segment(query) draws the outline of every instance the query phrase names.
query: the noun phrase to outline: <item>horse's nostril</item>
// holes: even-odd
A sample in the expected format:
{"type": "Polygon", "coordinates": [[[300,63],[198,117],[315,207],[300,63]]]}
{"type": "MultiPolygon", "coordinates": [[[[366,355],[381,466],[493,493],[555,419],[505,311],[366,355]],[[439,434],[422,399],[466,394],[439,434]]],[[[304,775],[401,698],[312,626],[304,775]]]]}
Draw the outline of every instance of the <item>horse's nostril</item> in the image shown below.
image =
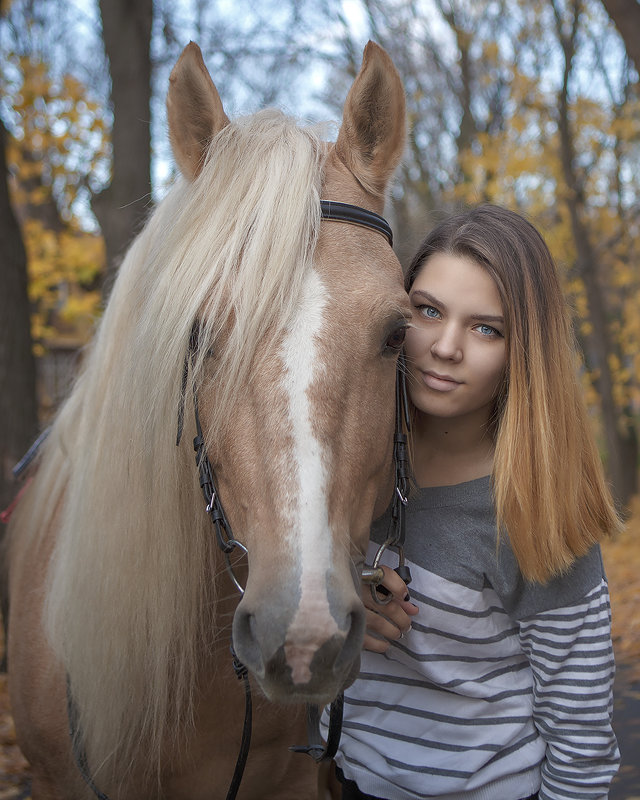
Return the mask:
{"type": "Polygon", "coordinates": [[[265,666],[260,646],[254,634],[254,628],[255,620],[253,614],[243,610],[239,607],[236,611],[233,621],[233,643],[237,658],[258,677],[263,677],[265,673],[265,666]]]}

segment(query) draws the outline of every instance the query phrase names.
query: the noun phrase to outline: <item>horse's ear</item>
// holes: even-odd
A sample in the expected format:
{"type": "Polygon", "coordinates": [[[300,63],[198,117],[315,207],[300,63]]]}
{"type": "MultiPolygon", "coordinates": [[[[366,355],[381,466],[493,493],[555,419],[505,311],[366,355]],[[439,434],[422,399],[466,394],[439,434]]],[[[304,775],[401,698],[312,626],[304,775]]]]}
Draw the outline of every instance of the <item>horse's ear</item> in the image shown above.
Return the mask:
{"type": "Polygon", "coordinates": [[[220,97],[204,63],[200,48],[194,42],[190,42],[184,49],[169,78],[170,83],[167,98],[167,108],[170,139],[175,159],[183,175],[190,180],[195,179],[201,170],[206,152],[212,137],[228,124],[229,120],[224,111],[220,97]]]}
{"type": "Polygon", "coordinates": [[[406,137],[405,93],[398,73],[390,58],[384,49],[370,41],[365,48],[361,68],[349,92],[344,106],[343,119],[336,144],[336,153],[366,190],[376,196],[383,195],[388,182],[403,155],[406,137]]]}

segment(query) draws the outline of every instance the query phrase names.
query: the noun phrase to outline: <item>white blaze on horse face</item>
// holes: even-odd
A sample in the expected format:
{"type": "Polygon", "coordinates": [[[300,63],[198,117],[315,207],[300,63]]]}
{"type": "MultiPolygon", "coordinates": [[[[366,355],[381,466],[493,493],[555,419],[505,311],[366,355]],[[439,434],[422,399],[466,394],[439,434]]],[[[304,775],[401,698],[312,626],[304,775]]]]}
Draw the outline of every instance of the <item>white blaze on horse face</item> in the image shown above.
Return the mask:
{"type": "Polygon", "coordinates": [[[309,397],[309,390],[325,365],[321,363],[318,352],[317,334],[322,330],[328,293],[320,277],[315,271],[311,271],[306,282],[302,304],[283,345],[286,370],[284,380],[289,402],[289,413],[294,443],[292,480],[297,484],[291,516],[290,547],[300,565],[300,602],[287,633],[284,649],[294,685],[308,683],[311,678],[310,662],[318,648],[340,630],[331,613],[327,591],[326,576],[331,565],[332,545],[329,527],[327,500],[327,473],[323,446],[313,433],[312,414],[313,410],[309,397]]]}

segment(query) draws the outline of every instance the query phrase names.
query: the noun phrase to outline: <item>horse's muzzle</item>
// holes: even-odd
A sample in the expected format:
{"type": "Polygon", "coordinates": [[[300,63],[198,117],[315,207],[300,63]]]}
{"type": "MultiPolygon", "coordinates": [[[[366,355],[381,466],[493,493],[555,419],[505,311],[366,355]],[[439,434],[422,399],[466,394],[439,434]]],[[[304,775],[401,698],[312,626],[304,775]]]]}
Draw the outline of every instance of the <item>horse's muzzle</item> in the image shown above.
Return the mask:
{"type": "Polygon", "coordinates": [[[358,672],[365,625],[365,609],[359,597],[351,589],[348,593],[348,602],[338,602],[334,599],[329,603],[307,603],[307,608],[285,609],[265,599],[257,607],[246,594],[236,610],[233,623],[233,643],[238,657],[254,675],[266,696],[271,700],[279,702],[303,702],[319,704],[330,702],[343,688],[354,680],[358,672]]]}

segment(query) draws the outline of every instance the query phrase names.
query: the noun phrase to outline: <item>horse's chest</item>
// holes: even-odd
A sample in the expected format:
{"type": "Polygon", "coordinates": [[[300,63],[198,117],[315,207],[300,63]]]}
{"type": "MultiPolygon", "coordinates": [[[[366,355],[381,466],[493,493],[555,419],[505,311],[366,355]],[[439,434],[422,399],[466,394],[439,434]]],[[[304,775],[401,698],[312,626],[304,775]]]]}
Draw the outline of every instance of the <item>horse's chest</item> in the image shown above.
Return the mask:
{"type": "MultiPolygon", "coordinates": [[[[253,686],[254,703],[251,747],[237,800],[315,800],[317,796],[317,767],[310,757],[289,752],[288,746],[307,742],[305,708],[298,706],[276,706],[261,698],[257,689],[253,686]]],[[[232,778],[240,746],[244,716],[244,689],[229,666],[229,674],[221,692],[210,695],[199,713],[197,731],[185,750],[186,755],[166,782],[165,795],[177,800],[224,800],[232,778]]]]}

